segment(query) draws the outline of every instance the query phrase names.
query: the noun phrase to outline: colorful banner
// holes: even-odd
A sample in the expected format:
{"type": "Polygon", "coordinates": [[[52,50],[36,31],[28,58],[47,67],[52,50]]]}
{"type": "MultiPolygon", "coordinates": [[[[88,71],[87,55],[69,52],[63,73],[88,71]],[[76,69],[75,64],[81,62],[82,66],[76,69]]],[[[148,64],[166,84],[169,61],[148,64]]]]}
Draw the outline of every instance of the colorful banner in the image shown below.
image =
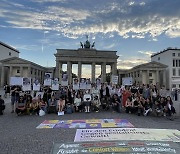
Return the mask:
{"type": "Polygon", "coordinates": [[[137,128],[108,128],[104,129],[77,129],[75,137],[74,142],[93,141],[102,141],[121,140],[125,140],[123,139],[130,140],[142,140],[147,141],[145,140],[152,141],[167,141],[180,142],[180,131],[173,129],[155,129],[137,128]]]}
{"type": "Polygon", "coordinates": [[[52,154],[63,154],[67,153],[76,154],[80,154],[89,153],[87,154],[95,153],[102,154],[106,153],[111,154],[117,153],[136,154],[146,153],[153,154],[167,154],[174,153],[179,154],[180,152],[180,145],[179,143],[169,142],[148,141],[138,141],[140,140],[132,141],[128,141],[122,140],[124,141],[115,141],[107,142],[109,141],[93,142],[69,143],[54,143],[53,146],[51,153],[52,154]]]}
{"type": "Polygon", "coordinates": [[[85,120],[68,120],[58,121],[60,120],[55,121],[54,125],[55,126],[51,125],[53,120],[46,120],[37,127],[38,128],[46,128],[46,124],[48,128],[51,126],[53,127],[51,128],[102,128],[117,127],[115,128],[119,127],[124,128],[130,127],[134,127],[131,123],[124,119],[89,119],[85,120]]]}

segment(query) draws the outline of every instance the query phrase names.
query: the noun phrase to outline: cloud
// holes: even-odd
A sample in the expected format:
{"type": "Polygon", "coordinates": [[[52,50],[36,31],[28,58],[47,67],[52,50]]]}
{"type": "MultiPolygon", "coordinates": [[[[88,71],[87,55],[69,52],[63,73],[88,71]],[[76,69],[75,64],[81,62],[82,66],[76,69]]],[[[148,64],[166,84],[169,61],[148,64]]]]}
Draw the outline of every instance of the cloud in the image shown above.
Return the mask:
{"type": "Polygon", "coordinates": [[[144,59],[140,59],[132,57],[128,58],[130,59],[122,60],[118,60],[117,67],[119,69],[130,69],[138,65],[149,62],[148,60],[144,59]]]}
{"type": "Polygon", "coordinates": [[[30,0],[35,4],[42,3],[40,10],[34,6],[33,8],[24,5],[19,3],[10,3],[3,1],[6,5],[2,5],[0,12],[0,18],[3,18],[5,22],[14,28],[25,28],[30,29],[50,31],[54,31],[59,33],[67,37],[76,39],[80,36],[87,34],[93,34],[94,36],[101,33],[106,34],[113,38],[115,33],[124,38],[128,38],[130,37],[139,39],[147,37],[151,37],[153,41],[153,39],[162,34],[175,38],[176,37],[180,37],[180,11],[178,6],[180,6],[180,1],[178,0],[168,1],[170,0],[160,0],[156,1],[152,0],[147,1],[117,0],[110,1],[110,0],[99,1],[93,0],[90,2],[86,1],[74,0],[69,1],[63,0],[30,0]]]}
{"type": "Polygon", "coordinates": [[[138,51],[138,53],[145,55],[149,57],[153,54],[155,54],[155,52],[151,51],[138,51]]]}

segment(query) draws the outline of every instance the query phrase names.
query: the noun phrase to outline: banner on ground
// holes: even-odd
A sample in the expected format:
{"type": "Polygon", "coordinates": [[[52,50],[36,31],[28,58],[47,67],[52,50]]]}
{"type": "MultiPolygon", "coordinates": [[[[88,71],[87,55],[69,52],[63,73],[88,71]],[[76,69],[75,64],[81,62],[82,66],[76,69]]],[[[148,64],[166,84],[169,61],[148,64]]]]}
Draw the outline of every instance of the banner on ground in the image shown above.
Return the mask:
{"type": "Polygon", "coordinates": [[[132,85],[133,83],[132,79],[133,81],[132,77],[124,77],[126,78],[122,78],[122,84],[123,86],[128,85],[132,85]]]}
{"type": "Polygon", "coordinates": [[[149,153],[149,154],[156,153],[161,154],[178,153],[176,154],[180,153],[180,145],[179,143],[169,142],[149,141],[138,141],[140,140],[130,141],[125,140],[121,141],[115,141],[107,142],[109,141],[93,142],[69,143],[54,143],[53,146],[51,153],[52,154],[63,154],[67,153],[76,154],[80,154],[89,153],[87,154],[96,153],[101,154],[108,153],[108,154],[121,153],[132,154],[149,153]]]}
{"type": "Polygon", "coordinates": [[[112,84],[118,84],[118,76],[113,75],[112,74],[111,79],[112,84]]]}
{"type": "Polygon", "coordinates": [[[16,85],[22,86],[23,84],[23,78],[21,77],[10,77],[10,84],[11,86],[16,85]]]}
{"type": "Polygon", "coordinates": [[[25,91],[31,91],[31,78],[23,77],[23,81],[22,90],[25,91]]]}
{"type": "Polygon", "coordinates": [[[180,131],[173,129],[154,129],[136,128],[107,128],[105,129],[77,129],[75,137],[74,142],[93,141],[103,141],[122,140],[126,139],[127,140],[140,140],[159,141],[167,141],[180,142],[180,131]]]}

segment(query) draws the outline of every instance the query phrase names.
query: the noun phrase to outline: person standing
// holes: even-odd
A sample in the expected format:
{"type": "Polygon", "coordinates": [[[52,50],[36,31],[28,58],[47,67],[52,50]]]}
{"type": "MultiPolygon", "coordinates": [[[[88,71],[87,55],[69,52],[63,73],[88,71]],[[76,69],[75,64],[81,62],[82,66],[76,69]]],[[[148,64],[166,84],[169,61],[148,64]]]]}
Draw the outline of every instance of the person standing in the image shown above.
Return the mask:
{"type": "Polygon", "coordinates": [[[21,88],[17,86],[13,86],[11,89],[11,103],[12,109],[11,113],[14,113],[14,106],[17,102],[19,99],[19,93],[21,89],[19,89],[21,88]]]}
{"type": "Polygon", "coordinates": [[[3,115],[3,112],[5,108],[5,103],[3,99],[1,98],[1,94],[0,97],[0,115],[3,115]]]}

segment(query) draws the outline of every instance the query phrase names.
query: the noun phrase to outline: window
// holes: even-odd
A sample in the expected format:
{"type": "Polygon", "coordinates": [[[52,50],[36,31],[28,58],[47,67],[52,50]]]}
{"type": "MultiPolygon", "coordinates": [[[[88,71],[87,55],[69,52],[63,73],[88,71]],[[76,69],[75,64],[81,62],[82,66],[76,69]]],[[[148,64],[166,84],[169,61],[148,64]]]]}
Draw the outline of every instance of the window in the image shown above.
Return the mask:
{"type": "Polygon", "coordinates": [[[9,52],[9,56],[11,56],[11,52],[9,52]]]}
{"type": "Polygon", "coordinates": [[[180,85],[179,83],[179,87],[180,89],[180,85]]]}
{"type": "Polygon", "coordinates": [[[173,69],[173,76],[176,76],[176,69],[173,69]]]}
{"type": "Polygon", "coordinates": [[[32,75],[32,70],[31,73],[32,75]]]}
{"type": "Polygon", "coordinates": [[[171,53],[173,54],[171,55],[175,57],[175,53],[171,53]]]}
{"type": "Polygon", "coordinates": [[[173,58],[173,67],[175,67],[175,60],[173,58]]]}
{"type": "Polygon", "coordinates": [[[139,73],[138,76],[139,78],[139,73]]]}
{"type": "Polygon", "coordinates": [[[178,71],[178,75],[180,76],[180,68],[178,71]]]}
{"type": "Polygon", "coordinates": [[[149,77],[152,77],[152,73],[149,73],[149,77]]]}
{"type": "Polygon", "coordinates": [[[178,67],[178,60],[176,60],[176,67],[178,67]]]}
{"type": "Polygon", "coordinates": [[[172,84],[172,88],[176,88],[176,84],[172,84]]]}
{"type": "Polygon", "coordinates": [[[21,70],[17,69],[17,73],[20,73],[20,71],[21,70]]]}
{"type": "Polygon", "coordinates": [[[179,61],[179,68],[180,66],[180,59],[179,61]]]}
{"type": "Polygon", "coordinates": [[[158,60],[160,60],[160,57],[158,57],[158,60]]]}
{"type": "Polygon", "coordinates": [[[180,57],[180,53],[178,53],[178,57],[180,57]]]}

